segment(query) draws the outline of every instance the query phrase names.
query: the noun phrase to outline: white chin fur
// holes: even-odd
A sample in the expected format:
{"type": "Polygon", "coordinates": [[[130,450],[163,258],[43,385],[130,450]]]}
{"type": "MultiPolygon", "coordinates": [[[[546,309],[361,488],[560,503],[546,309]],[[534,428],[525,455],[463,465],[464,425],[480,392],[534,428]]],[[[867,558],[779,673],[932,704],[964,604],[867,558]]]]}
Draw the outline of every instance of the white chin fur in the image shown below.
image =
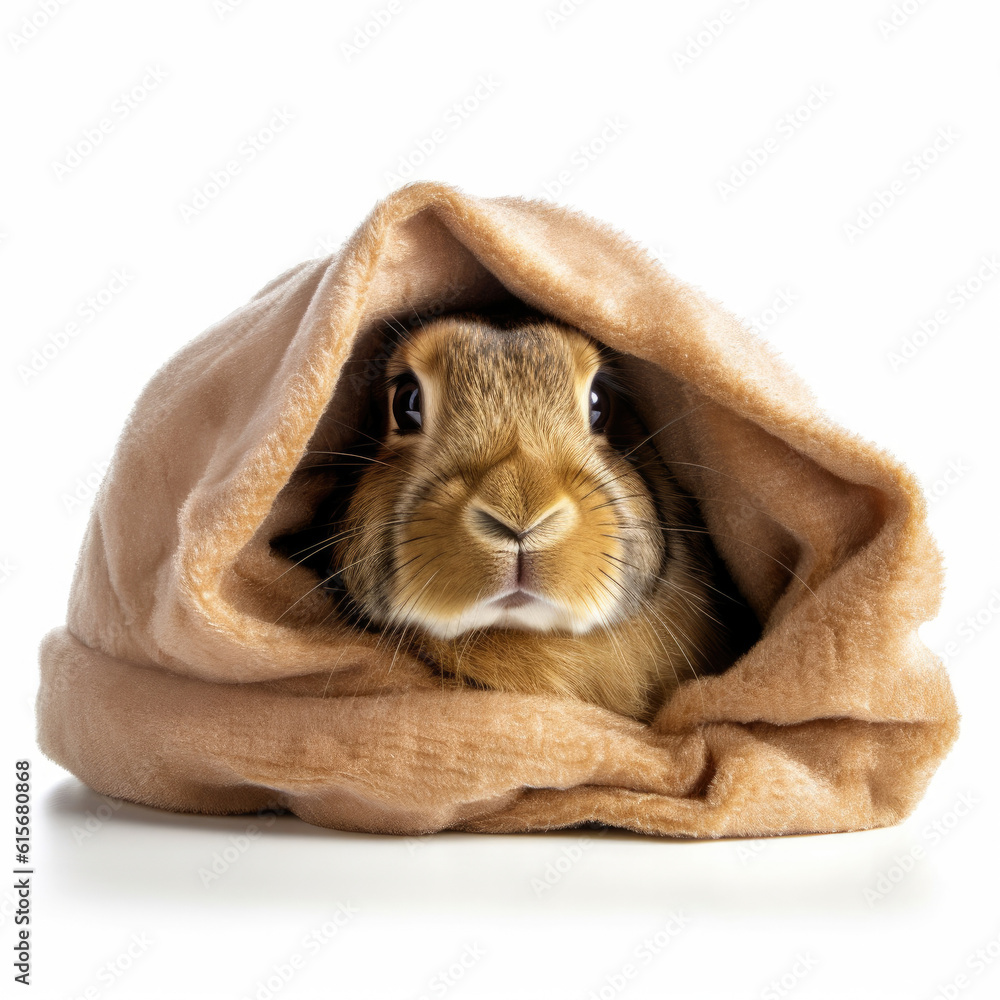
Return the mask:
{"type": "Polygon", "coordinates": [[[406,615],[407,622],[419,625],[438,638],[451,639],[473,629],[498,628],[524,631],[586,633],[596,626],[607,622],[607,617],[597,612],[591,612],[582,617],[560,606],[537,599],[528,604],[515,608],[503,608],[486,601],[478,603],[455,618],[444,619],[413,612],[406,615]]]}

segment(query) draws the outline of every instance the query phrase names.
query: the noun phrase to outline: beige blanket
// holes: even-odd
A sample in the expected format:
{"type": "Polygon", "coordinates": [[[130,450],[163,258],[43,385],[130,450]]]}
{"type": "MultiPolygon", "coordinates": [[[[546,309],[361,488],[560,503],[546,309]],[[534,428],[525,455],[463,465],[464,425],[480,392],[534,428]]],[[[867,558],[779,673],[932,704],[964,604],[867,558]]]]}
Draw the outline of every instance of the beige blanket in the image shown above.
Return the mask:
{"type": "Polygon", "coordinates": [[[91,517],[70,599],[68,622],[43,640],[38,708],[41,750],[100,793],[173,810],[227,814],[283,805],[311,823],[343,829],[415,834],[447,828],[490,832],[539,830],[595,821],[646,833],[709,837],[859,829],[895,823],[910,813],[958,733],[958,712],[943,666],[915,634],[938,608],[943,573],[915,478],[884,452],[827,421],[800,380],[722,308],[668,275],[636,246],[603,224],[553,205],[514,198],[477,199],[440,184],[418,182],[381,202],[337,255],[294,267],[179,353],[153,378],[129,418],[91,517]],[[307,449],[342,444],[365,403],[377,327],[385,322],[497,303],[511,295],[639,359],[648,380],[644,418],[652,428],[677,419],[661,449],[683,485],[698,498],[718,550],[764,626],[762,639],[726,673],[685,683],[648,726],[576,700],[442,687],[429,666],[329,619],[329,604],[311,571],[291,567],[268,543],[307,522],[313,501],[294,474],[307,449]]]}

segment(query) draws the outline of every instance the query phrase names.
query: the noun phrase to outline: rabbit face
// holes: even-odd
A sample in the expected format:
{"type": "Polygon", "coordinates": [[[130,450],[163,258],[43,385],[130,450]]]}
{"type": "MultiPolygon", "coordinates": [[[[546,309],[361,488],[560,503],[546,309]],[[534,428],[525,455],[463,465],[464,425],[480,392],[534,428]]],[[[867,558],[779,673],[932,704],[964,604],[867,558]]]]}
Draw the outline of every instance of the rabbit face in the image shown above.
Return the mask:
{"type": "Polygon", "coordinates": [[[477,319],[450,317],[428,323],[401,342],[388,360],[381,392],[386,429],[379,451],[362,474],[347,509],[342,540],[334,549],[334,564],[355,607],[376,625],[413,625],[442,640],[474,630],[494,629],[582,634],[639,613],[662,575],[667,552],[661,522],[664,512],[633,451],[648,459],[644,430],[616,386],[614,366],[605,350],[579,331],[543,320],[503,329],[477,319]]]}

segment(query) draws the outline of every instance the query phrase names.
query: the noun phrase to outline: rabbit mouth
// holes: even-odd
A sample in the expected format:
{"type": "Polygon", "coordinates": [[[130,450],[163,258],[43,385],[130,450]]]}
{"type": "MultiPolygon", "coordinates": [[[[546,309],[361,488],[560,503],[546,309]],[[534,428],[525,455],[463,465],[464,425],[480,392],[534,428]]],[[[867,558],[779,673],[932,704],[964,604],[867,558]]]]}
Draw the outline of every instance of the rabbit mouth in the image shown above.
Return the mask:
{"type": "Polygon", "coordinates": [[[533,603],[538,599],[532,594],[522,589],[518,589],[511,592],[492,599],[489,603],[497,607],[505,609],[513,609],[520,608],[533,603]]]}
{"type": "Polygon", "coordinates": [[[431,633],[442,639],[451,639],[471,630],[495,628],[534,632],[562,632],[577,634],[588,631],[596,623],[582,619],[562,602],[516,585],[490,598],[483,599],[454,616],[444,617],[419,615],[420,623],[431,633]]]}

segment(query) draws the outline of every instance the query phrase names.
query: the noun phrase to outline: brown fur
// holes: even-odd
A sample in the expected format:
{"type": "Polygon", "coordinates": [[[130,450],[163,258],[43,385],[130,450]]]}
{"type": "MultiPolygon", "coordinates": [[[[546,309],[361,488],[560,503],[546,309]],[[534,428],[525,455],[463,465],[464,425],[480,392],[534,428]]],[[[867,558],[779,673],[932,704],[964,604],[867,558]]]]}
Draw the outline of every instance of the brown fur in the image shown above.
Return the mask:
{"type": "Polygon", "coordinates": [[[681,680],[721,666],[731,644],[714,595],[711,546],[700,528],[694,504],[681,493],[663,467],[648,431],[635,418],[622,391],[614,393],[612,423],[602,432],[592,432],[584,402],[595,373],[613,371],[615,357],[575,329],[539,318],[498,326],[477,316],[433,320],[406,334],[390,358],[379,391],[383,414],[389,410],[393,378],[414,372],[429,410],[420,433],[402,433],[386,425],[381,447],[363,471],[343,520],[334,525],[333,569],[339,568],[350,601],[367,621],[389,629],[451,676],[494,689],[580,697],[633,717],[648,719],[681,680]],[[574,623],[549,626],[456,624],[484,599],[503,591],[519,557],[530,572],[533,588],[568,609],[574,623]],[[474,516],[480,506],[523,528],[554,507],[557,513],[518,544],[497,538],[474,516]]]}

